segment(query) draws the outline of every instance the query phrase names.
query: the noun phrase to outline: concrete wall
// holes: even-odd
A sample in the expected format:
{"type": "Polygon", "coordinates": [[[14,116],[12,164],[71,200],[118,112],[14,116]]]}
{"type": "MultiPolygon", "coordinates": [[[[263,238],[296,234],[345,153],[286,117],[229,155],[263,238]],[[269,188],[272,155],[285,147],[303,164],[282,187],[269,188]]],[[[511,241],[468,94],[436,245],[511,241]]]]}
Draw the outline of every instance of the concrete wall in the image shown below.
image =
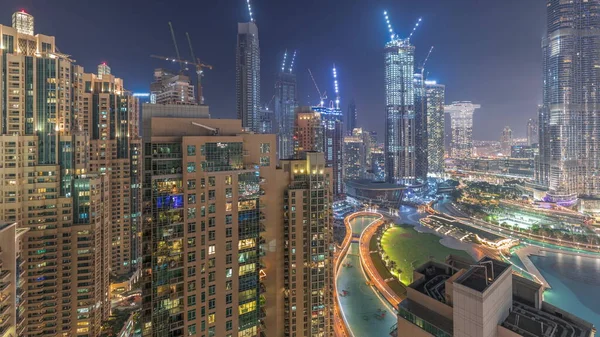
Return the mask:
{"type": "Polygon", "coordinates": [[[521,335],[500,325],[498,325],[497,328],[497,336],[500,337],[520,337],[521,335]]]}
{"type": "MultiPolygon", "coordinates": [[[[414,289],[409,287],[407,290],[407,297],[434,312],[451,320],[453,319],[453,308],[426,295],[414,289]]],[[[430,323],[435,323],[434,321],[430,323]]]]}
{"type": "Polygon", "coordinates": [[[497,325],[506,319],[512,304],[512,275],[510,269],[507,269],[482,293],[461,284],[454,283],[454,337],[497,337],[497,325]]]}
{"type": "Polygon", "coordinates": [[[397,333],[397,337],[429,337],[434,336],[417,326],[405,320],[401,317],[398,318],[397,333]]]}

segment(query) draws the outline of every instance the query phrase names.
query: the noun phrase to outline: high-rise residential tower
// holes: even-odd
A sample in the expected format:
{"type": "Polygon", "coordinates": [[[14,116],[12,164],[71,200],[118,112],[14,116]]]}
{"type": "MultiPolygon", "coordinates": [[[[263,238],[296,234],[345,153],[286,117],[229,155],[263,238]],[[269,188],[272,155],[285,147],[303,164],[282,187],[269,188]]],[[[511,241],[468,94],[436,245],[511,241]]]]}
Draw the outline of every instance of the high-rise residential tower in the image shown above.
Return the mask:
{"type": "Polygon", "coordinates": [[[543,105],[540,111],[540,157],[543,166],[547,167],[549,194],[549,200],[570,203],[580,196],[600,197],[600,97],[598,86],[600,82],[600,53],[596,52],[600,49],[600,0],[575,0],[567,2],[558,0],[547,0],[547,34],[542,40],[543,58],[543,105]]]}
{"type": "MultiPolygon", "coordinates": [[[[169,117],[161,117],[144,116],[144,217],[142,281],[143,285],[142,316],[144,336],[190,336],[204,334],[208,336],[258,336],[264,313],[261,309],[261,278],[267,276],[261,266],[261,233],[266,230],[265,223],[281,224],[282,210],[277,204],[283,198],[275,193],[265,192],[271,184],[275,184],[276,152],[275,136],[243,132],[241,121],[188,117],[184,114],[171,113],[169,117]],[[271,211],[265,207],[272,204],[271,211]],[[277,197],[269,201],[270,196],[277,197]]],[[[277,231],[281,226],[275,225],[277,231]]]]}
{"type": "Polygon", "coordinates": [[[346,132],[347,136],[352,134],[354,129],[357,128],[357,109],[356,104],[354,99],[352,99],[348,106],[346,117],[346,132]]]}
{"type": "Polygon", "coordinates": [[[362,136],[361,135],[344,136],[344,153],[345,157],[344,164],[344,178],[348,180],[353,180],[360,179],[365,177],[367,167],[366,164],[366,145],[362,136]]]}
{"type": "Polygon", "coordinates": [[[275,88],[275,113],[278,128],[277,132],[278,138],[278,155],[279,159],[288,159],[293,157],[294,151],[294,126],[295,118],[294,111],[298,105],[297,101],[296,84],[296,74],[293,72],[296,52],[293,53],[292,59],[289,65],[286,64],[287,56],[286,51],[281,69],[278,73],[275,88]]]}
{"type": "Polygon", "coordinates": [[[332,106],[327,108],[318,106],[311,108],[316,112],[320,113],[323,133],[323,151],[327,165],[332,168],[333,178],[333,191],[334,195],[340,195],[343,191],[343,150],[344,144],[343,115],[340,109],[332,106]]]}
{"type": "Polygon", "coordinates": [[[18,230],[25,229],[21,254],[24,261],[22,279],[25,313],[17,324],[17,335],[34,336],[97,336],[110,311],[109,288],[110,272],[126,275],[135,269],[139,208],[138,154],[137,125],[137,101],[124,89],[123,82],[103,69],[99,75],[86,74],[70,57],[57,51],[54,37],[34,33],[33,16],[20,12],[13,15],[13,27],[0,25],[0,48],[3,61],[0,65],[0,98],[3,109],[0,121],[0,146],[3,150],[0,166],[0,175],[5,181],[0,209],[0,220],[17,224],[18,230]]]}
{"type": "Polygon", "coordinates": [[[506,156],[510,156],[511,152],[512,140],[512,131],[510,127],[509,126],[505,126],[502,133],[501,140],[501,150],[503,155],[506,156]]]}
{"type": "Polygon", "coordinates": [[[76,119],[79,129],[89,132],[89,169],[91,173],[110,176],[111,242],[111,273],[117,276],[129,276],[138,269],[140,250],[139,234],[141,230],[141,140],[139,134],[139,100],[127,93],[122,80],[110,74],[110,69],[105,63],[98,66],[99,74],[84,74],[83,81],[85,88],[80,118],[76,119]]]}
{"type": "Polygon", "coordinates": [[[438,176],[444,174],[444,155],[445,151],[444,140],[445,116],[444,112],[445,98],[445,86],[434,81],[426,81],[427,107],[428,161],[428,173],[438,176]]]}
{"type": "Polygon", "coordinates": [[[323,152],[324,139],[322,122],[320,113],[315,111],[308,107],[300,107],[295,109],[294,145],[294,158],[301,158],[305,152],[323,152]]]}
{"type": "Polygon", "coordinates": [[[476,109],[480,108],[480,105],[465,101],[454,102],[450,105],[445,106],[444,111],[450,115],[451,133],[450,155],[454,158],[468,158],[472,156],[473,146],[472,131],[473,133],[473,114],[476,109]]]}
{"type": "Polygon", "coordinates": [[[236,95],[237,117],[242,120],[242,126],[247,129],[255,132],[259,132],[260,91],[260,55],[258,29],[255,22],[252,19],[250,22],[242,23],[238,23],[238,29],[236,55],[236,95]]]}
{"type": "Polygon", "coordinates": [[[409,184],[414,184],[417,178],[416,157],[416,134],[415,105],[414,70],[414,57],[415,47],[406,39],[393,38],[386,44],[384,52],[385,60],[385,86],[386,108],[386,129],[385,142],[386,164],[386,178],[390,182],[409,184]]]}

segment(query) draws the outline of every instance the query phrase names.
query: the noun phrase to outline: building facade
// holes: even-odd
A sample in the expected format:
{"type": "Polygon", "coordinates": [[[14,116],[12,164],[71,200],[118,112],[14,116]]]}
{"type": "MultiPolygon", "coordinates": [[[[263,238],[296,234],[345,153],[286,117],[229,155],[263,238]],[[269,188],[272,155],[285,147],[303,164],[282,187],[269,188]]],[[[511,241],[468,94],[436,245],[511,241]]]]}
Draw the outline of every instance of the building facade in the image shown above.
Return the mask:
{"type": "Polygon", "coordinates": [[[327,165],[327,166],[332,168],[333,178],[333,192],[336,196],[343,193],[344,169],[343,171],[344,149],[344,136],[343,115],[341,110],[332,106],[328,108],[318,106],[316,107],[312,107],[313,110],[320,113],[323,132],[323,151],[327,165]]]}
{"type": "Polygon", "coordinates": [[[288,187],[284,190],[284,220],[283,224],[284,232],[284,300],[283,313],[276,311],[278,315],[284,315],[284,334],[272,334],[276,336],[298,337],[303,336],[317,337],[334,336],[334,323],[333,318],[335,293],[333,291],[333,214],[332,210],[333,198],[333,170],[328,166],[323,153],[313,152],[305,154],[305,160],[283,160],[281,164],[285,179],[280,180],[288,187]]]}
{"type": "Polygon", "coordinates": [[[344,176],[346,180],[354,180],[364,178],[366,173],[366,145],[362,137],[358,135],[344,137],[344,176]]]}
{"type": "Polygon", "coordinates": [[[276,183],[272,173],[277,162],[275,136],[246,133],[242,133],[241,121],[178,117],[146,117],[144,128],[150,131],[144,135],[145,159],[144,182],[144,217],[142,286],[143,290],[142,311],[143,333],[147,336],[187,336],[201,334],[216,336],[258,336],[261,322],[265,315],[261,309],[261,247],[261,237],[267,216],[264,210],[267,204],[262,186],[267,182],[276,183]]]}
{"type": "Polygon", "coordinates": [[[427,92],[423,73],[414,74],[415,110],[415,126],[413,132],[415,132],[415,174],[416,182],[421,184],[427,182],[428,168],[428,142],[427,113],[428,107],[427,96],[427,92]]]}
{"type": "Polygon", "coordinates": [[[473,150],[473,114],[476,109],[480,108],[480,105],[465,101],[463,102],[454,102],[450,105],[445,106],[444,111],[450,115],[451,133],[450,154],[452,158],[468,158],[472,156],[473,150]]]}
{"type": "Polygon", "coordinates": [[[105,63],[99,67],[100,74],[83,74],[84,85],[83,102],[81,118],[77,120],[78,127],[88,132],[90,138],[89,169],[91,173],[110,176],[111,242],[111,273],[116,276],[129,276],[138,269],[138,262],[140,255],[139,233],[141,233],[141,139],[139,135],[139,101],[126,91],[122,80],[111,75],[105,63]]]}
{"type": "MultiPolygon", "coordinates": [[[[195,88],[192,84],[189,77],[181,72],[177,73],[173,73],[172,71],[162,68],[157,68],[154,72],[154,82],[151,83],[150,90],[150,99],[151,103],[160,104],[190,105],[194,105],[198,104],[195,94],[195,88]]],[[[99,65],[99,76],[102,73],[99,65]]]]}
{"type": "Polygon", "coordinates": [[[295,112],[294,141],[294,158],[301,158],[305,152],[323,152],[324,138],[324,132],[320,113],[313,110],[307,107],[298,107],[295,112]]]}
{"type": "Polygon", "coordinates": [[[25,271],[24,266],[25,261],[22,256],[23,238],[27,229],[19,228],[16,223],[4,223],[0,225],[0,336],[6,337],[21,336],[25,336],[25,328],[24,321],[26,313],[25,308],[25,280],[24,275],[25,271]]]}
{"type": "Polygon", "coordinates": [[[502,135],[500,141],[502,154],[505,156],[510,156],[511,152],[511,147],[513,143],[512,131],[510,127],[509,126],[505,126],[502,132],[502,135]]]}
{"type": "Polygon", "coordinates": [[[242,120],[242,126],[254,132],[258,132],[260,101],[260,53],[258,31],[257,24],[253,21],[245,23],[238,23],[238,29],[236,55],[236,97],[237,117],[242,120]]]}
{"type": "Polygon", "coordinates": [[[427,145],[428,151],[428,173],[437,176],[441,176],[444,172],[444,156],[445,152],[444,139],[445,115],[444,113],[445,99],[445,86],[434,81],[425,81],[426,86],[427,104],[427,129],[428,141],[427,145]]]}
{"type": "Polygon", "coordinates": [[[348,105],[348,107],[346,117],[346,132],[347,136],[352,134],[354,129],[358,127],[357,124],[357,109],[356,104],[354,98],[348,105]]]}
{"type": "Polygon", "coordinates": [[[275,115],[277,119],[278,131],[277,129],[278,141],[278,155],[279,159],[289,159],[293,157],[294,151],[294,127],[295,117],[294,112],[298,105],[297,101],[296,84],[296,74],[292,72],[293,68],[286,69],[284,66],[277,76],[275,87],[275,115]]]}
{"type": "Polygon", "coordinates": [[[538,128],[539,128],[537,120],[531,119],[529,119],[527,123],[526,130],[527,141],[527,145],[531,146],[535,144],[538,144],[539,140],[538,133],[538,128]]]}
{"type": "Polygon", "coordinates": [[[540,110],[539,120],[540,136],[540,182],[546,182],[549,188],[548,199],[557,202],[571,203],[579,196],[599,197],[600,193],[600,115],[598,108],[600,101],[597,85],[600,81],[600,70],[597,66],[600,61],[600,55],[596,52],[600,47],[600,1],[575,0],[567,3],[557,0],[547,0],[547,34],[542,41],[543,63],[543,104],[540,110]]]}
{"type": "Polygon", "coordinates": [[[414,74],[414,57],[415,47],[411,45],[407,39],[394,39],[387,43],[384,50],[385,64],[386,127],[385,143],[386,163],[386,177],[388,181],[394,183],[413,184],[416,179],[416,134],[414,74]]]}
{"type": "MultiPolygon", "coordinates": [[[[111,248],[114,239],[119,236],[124,246],[122,251],[132,253],[127,256],[123,254],[115,263],[133,260],[133,246],[126,247],[124,233],[131,233],[134,224],[127,230],[124,217],[135,213],[133,205],[123,205],[112,214],[111,192],[119,184],[123,190],[131,178],[132,154],[135,142],[136,104],[125,90],[121,90],[122,84],[112,85],[120,81],[103,72],[107,86],[101,85],[102,96],[92,93],[91,76],[66,55],[57,51],[54,37],[34,33],[33,16],[20,12],[13,15],[13,27],[0,25],[0,47],[2,58],[0,65],[0,98],[3,109],[0,121],[0,147],[3,151],[0,173],[5,182],[0,210],[0,219],[17,224],[18,229],[28,229],[23,235],[21,255],[24,262],[23,269],[24,309],[23,320],[18,323],[18,335],[35,336],[97,336],[110,311],[110,303],[108,295],[111,269],[116,258],[111,248]],[[92,171],[92,156],[104,157],[102,166],[115,172],[92,171]],[[120,175],[125,178],[112,184],[111,178],[120,175]],[[108,97],[105,101],[93,98],[108,97]],[[105,143],[104,148],[96,140],[105,143]]],[[[134,200],[125,198],[125,203],[134,200]]]]}

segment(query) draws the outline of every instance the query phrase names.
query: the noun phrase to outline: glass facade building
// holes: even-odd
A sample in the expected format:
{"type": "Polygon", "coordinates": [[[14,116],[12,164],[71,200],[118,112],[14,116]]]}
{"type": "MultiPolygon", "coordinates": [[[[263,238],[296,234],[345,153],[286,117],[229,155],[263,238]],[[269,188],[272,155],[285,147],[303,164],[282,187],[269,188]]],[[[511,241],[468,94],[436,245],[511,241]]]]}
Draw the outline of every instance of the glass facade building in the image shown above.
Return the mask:
{"type": "Polygon", "coordinates": [[[426,86],[427,104],[427,129],[428,141],[427,145],[428,151],[428,173],[438,176],[444,173],[444,139],[445,117],[444,111],[445,99],[445,86],[434,81],[425,81],[426,86]]]}
{"type": "Polygon", "coordinates": [[[444,111],[450,115],[451,133],[450,156],[453,158],[471,158],[473,151],[473,114],[476,109],[480,108],[480,105],[474,104],[464,101],[466,102],[454,102],[450,105],[445,106],[444,111]]]}
{"type": "Polygon", "coordinates": [[[575,0],[571,1],[547,0],[547,34],[542,41],[543,63],[543,104],[539,112],[540,155],[537,175],[539,182],[544,183],[549,187],[548,198],[552,201],[570,203],[580,196],[600,197],[600,95],[598,87],[600,80],[600,0],[575,0]]]}
{"type": "Polygon", "coordinates": [[[238,23],[237,47],[236,52],[236,99],[237,117],[242,120],[242,127],[246,128],[255,132],[259,133],[260,105],[260,53],[258,31],[256,23],[252,21],[245,23],[238,23]]]}
{"type": "Polygon", "coordinates": [[[417,140],[416,123],[414,76],[414,57],[415,47],[411,45],[407,39],[394,39],[386,44],[384,52],[385,62],[385,86],[386,108],[386,129],[385,142],[386,164],[386,177],[389,182],[412,184],[416,181],[416,144],[417,140]]]}
{"type": "Polygon", "coordinates": [[[291,67],[289,72],[284,69],[278,73],[275,88],[275,114],[277,121],[278,130],[272,130],[278,134],[278,155],[279,159],[289,159],[293,157],[294,153],[294,126],[295,116],[294,111],[298,105],[297,101],[296,86],[296,74],[291,72],[291,67]]]}

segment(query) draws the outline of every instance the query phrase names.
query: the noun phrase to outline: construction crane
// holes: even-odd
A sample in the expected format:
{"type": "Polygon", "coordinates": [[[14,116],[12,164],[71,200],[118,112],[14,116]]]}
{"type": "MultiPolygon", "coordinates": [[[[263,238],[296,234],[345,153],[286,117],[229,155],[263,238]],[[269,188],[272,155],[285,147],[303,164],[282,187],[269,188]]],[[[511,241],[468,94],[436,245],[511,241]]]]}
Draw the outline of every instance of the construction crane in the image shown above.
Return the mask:
{"type": "Polygon", "coordinates": [[[202,86],[203,68],[208,68],[206,69],[212,70],[212,66],[204,64],[195,56],[192,45],[190,37],[188,32],[186,32],[186,36],[188,41],[190,52],[193,60],[194,60],[193,64],[196,66],[197,82],[197,99],[199,104],[203,105],[204,103],[203,89],[202,86]]]}
{"type": "Polygon", "coordinates": [[[408,38],[407,39],[409,42],[416,30],[419,26],[422,20],[422,18],[419,18],[413,29],[410,34],[408,38]]]}
{"type": "Polygon", "coordinates": [[[323,107],[327,98],[326,93],[326,91],[322,93],[321,93],[315,80],[311,70],[308,67],[308,71],[313,82],[315,86],[320,98],[320,102],[319,106],[322,107],[323,107]]]}
{"type": "MultiPolygon", "coordinates": [[[[168,22],[173,43],[175,48],[177,60],[181,60],[181,58],[176,40],[174,30],[171,22],[168,22]]],[[[183,65],[181,61],[176,61],[179,63],[180,67],[180,71],[182,74],[183,70],[183,65]]]]}
{"type": "Polygon", "coordinates": [[[387,11],[384,11],[384,16],[386,21],[387,27],[391,37],[391,40],[389,41],[394,41],[396,37],[396,34],[395,34],[391,25],[387,11]]]}
{"type": "MultiPolygon", "coordinates": [[[[202,95],[201,76],[202,78],[202,68],[206,68],[212,70],[213,66],[197,62],[193,62],[186,60],[156,55],[150,55],[150,57],[154,58],[178,63],[182,65],[182,71],[184,70],[183,65],[190,65],[196,67],[196,74],[200,73],[198,76],[198,93],[197,93],[200,98],[198,101],[199,104],[204,104],[204,98],[202,95]]],[[[185,70],[189,70],[186,66],[185,70]]]]}
{"type": "Polygon", "coordinates": [[[333,68],[334,87],[335,90],[336,96],[335,104],[336,102],[336,109],[339,109],[340,99],[338,84],[337,75],[337,71],[334,63],[333,68]]]}
{"type": "Polygon", "coordinates": [[[431,46],[431,47],[426,57],[423,62],[422,66],[419,68],[424,69],[427,62],[430,57],[431,54],[434,48],[434,46],[431,46]]]}

